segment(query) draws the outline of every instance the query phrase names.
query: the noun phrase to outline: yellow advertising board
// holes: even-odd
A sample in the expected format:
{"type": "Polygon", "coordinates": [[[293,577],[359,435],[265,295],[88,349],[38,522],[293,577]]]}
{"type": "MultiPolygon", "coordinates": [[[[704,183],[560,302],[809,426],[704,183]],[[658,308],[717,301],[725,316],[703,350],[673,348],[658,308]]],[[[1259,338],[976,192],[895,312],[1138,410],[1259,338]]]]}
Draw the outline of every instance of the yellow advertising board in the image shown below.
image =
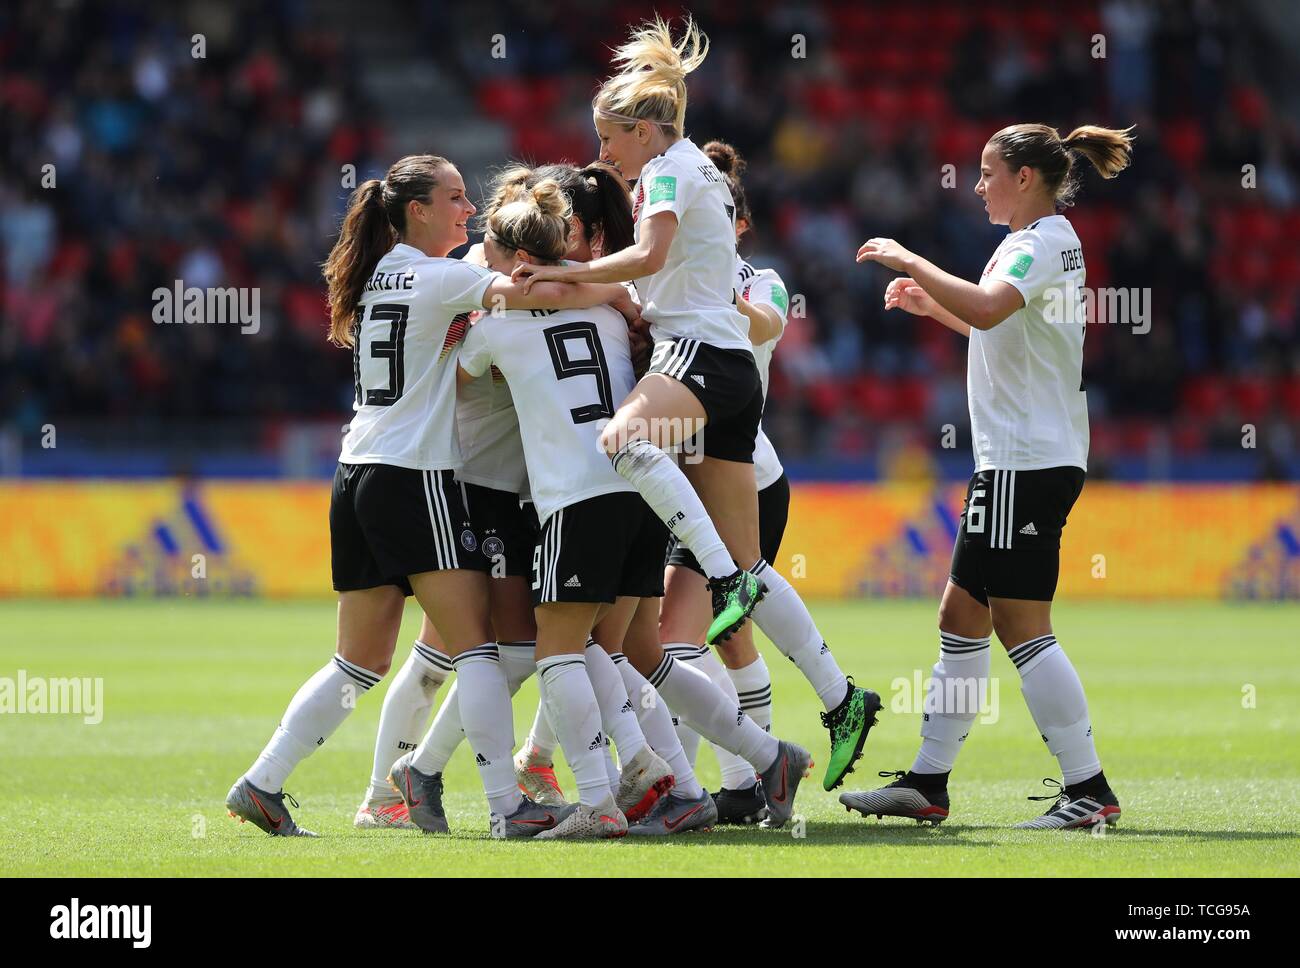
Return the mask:
{"type": "MultiPolygon", "coordinates": [[[[326,482],[19,481],[0,483],[0,596],[152,596],[163,595],[305,597],[330,595],[328,520],[329,486],[326,482]]],[[[1059,598],[1300,598],[1300,489],[1289,485],[1181,485],[1090,482],[1073,511],[1062,544],[1059,598]]],[[[794,486],[789,526],[776,564],[808,598],[936,596],[945,579],[963,493],[961,485],[887,484],[801,484],[794,486]]]]}

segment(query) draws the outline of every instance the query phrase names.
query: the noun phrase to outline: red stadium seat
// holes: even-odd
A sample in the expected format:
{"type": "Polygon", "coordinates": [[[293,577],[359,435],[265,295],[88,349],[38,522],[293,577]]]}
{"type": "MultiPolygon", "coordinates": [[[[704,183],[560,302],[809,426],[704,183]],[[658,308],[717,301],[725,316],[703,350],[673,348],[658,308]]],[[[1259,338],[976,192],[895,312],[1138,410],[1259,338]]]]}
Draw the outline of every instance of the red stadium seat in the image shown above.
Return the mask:
{"type": "Polygon", "coordinates": [[[1274,387],[1267,378],[1260,376],[1238,378],[1233,382],[1230,389],[1231,397],[1237,411],[1243,419],[1254,421],[1259,420],[1266,416],[1271,408],[1273,400],[1274,387]]]}
{"type": "Polygon", "coordinates": [[[1193,418],[1207,420],[1217,416],[1226,404],[1229,398],[1227,387],[1220,378],[1210,375],[1204,375],[1188,380],[1182,388],[1182,408],[1193,418]]]}
{"type": "Polygon", "coordinates": [[[1197,120],[1168,122],[1162,128],[1164,146],[1179,167],[1187,174],[1199,168],[1204,154],[1205,140],[1202,121],[1197,120]]]}
{"type": "Polygon", "coordinates": [[[1278,389],[1278,402],[1285,413],[1292,419],[1300,419],[1300,376],[1292,376],[1281,383],[1278,389]]]}

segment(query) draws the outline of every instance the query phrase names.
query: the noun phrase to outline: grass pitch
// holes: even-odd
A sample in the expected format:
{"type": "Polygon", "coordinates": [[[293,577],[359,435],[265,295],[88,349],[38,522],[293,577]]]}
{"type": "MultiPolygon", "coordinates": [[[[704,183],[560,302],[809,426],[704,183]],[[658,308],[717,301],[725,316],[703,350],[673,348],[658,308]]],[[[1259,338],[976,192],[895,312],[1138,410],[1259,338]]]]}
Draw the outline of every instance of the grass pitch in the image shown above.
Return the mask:
{"type": "MultiPolygon", "coordinates": [[[[1300,607],[1211,603],[1059,604],[1054,625],[1086,686],[1102,762],[1125,811],[1121,823],[1101,836],[1008,830],[1044,808],[1023,798],[1044,792],[1039,779],[1059,775],[1025,708],[1014,669],[1003,654],[994,654],[998,721],[976,723],[952,778],[952,817],[939,828],[849,814],[819,785],[828,747],[815,696],[790,662],[762,643],[774,680],[775,732],[809,747],[820,765],[798,795],[799,823],[779,832],[731,828],[648,843],[500,843],[487,839],[487,812],[469,751],[462,745],[446,772],[451,837],[353,829],[350,821],[366,785],[383,684],[371,693],[329,742],[299,768],[286,786],[303,804],[294,817],[323,835],[319,840],[275,839],[226,817],[223,796],[267,740],[293,691],[333,653],[333,604],[181,601],[7,602],[0,604],[0,677],[103,677],[103,721],[90,726],[74,715],[0,714],[0,873],[11,876],[645,875],[690,876],[932,875],[1187,876],[1300,874],[1300,660],[1300,607]]],[[[816,603],[813,611],[845,670],[883,695],[887,706],[846,789],[878,786],[877,770],[909,767],[918,742],[919,704],[910,694],[936,658],[935,603],[816,603]]],[[[535,709],[536,690],[529,682],[515,700],[515,734],[522,740],[535,709]]],[[[418,627],[418,612],[410,605],[395,664],[402,662],[418,627]]],[[[715,789],[719,774],[706,744],[699,759],[700,779],[715,789]]],[[[560,780],[571,793],[573,777],[560,765],[560,780]]]]}

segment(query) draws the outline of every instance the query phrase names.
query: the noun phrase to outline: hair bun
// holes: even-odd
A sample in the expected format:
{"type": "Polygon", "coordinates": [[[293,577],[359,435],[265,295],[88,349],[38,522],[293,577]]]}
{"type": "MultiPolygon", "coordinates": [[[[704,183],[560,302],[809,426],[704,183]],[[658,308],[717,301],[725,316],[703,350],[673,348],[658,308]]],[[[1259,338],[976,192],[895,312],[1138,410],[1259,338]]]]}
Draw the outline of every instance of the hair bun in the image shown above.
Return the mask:
{"type": "Polygon", "coordinates": [[[739,178],[743,173],[747,164],[736,149],[731,145],[725,142],[715,140],[706,144],[702,150],[720,172],[739,178]]]}

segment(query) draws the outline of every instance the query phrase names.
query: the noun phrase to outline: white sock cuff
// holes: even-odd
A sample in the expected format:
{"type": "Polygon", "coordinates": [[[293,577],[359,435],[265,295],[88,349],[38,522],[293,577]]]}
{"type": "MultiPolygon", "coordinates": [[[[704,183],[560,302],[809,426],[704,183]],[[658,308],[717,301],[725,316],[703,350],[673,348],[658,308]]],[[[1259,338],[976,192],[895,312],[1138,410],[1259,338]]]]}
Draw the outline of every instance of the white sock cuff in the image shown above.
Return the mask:
{"type": "Polygon", "coordinates": [[[669,652],[665,651],[660,663],[655,668],[646,679],[658,691],[671,670],[674,660],[673,655],[669,652]]]}
{"type": "Polygon", "coordinates": [[[990,647],[991,636],[986,636],[979,638],[970,638],[939,630],[941,657],[945,662],[949,661],[980,657],[987,654],[990,647]]]}
{"type": "Polygon", "coordinates": [[[365,692],[379,683],[382,678],[379,674],[375,673],[345,659],[340,654],[335,654],[334,661],[335,667],[346,675],[365,692]]]}
{"type": "Polygon", "coordinates": [[[475,647],[471,648],[452,658],[451,662],[454,670],[458,670],[468,664],[476,662],[494,662],[499,663],[500,659],[497,643],[489,642],[475,647]]]}
{"type": "Polygon", "coordinates": [[[614,471],[625,477],[624,469],[632,465],[647,460],[652,461],[656,459],[656,455],[667,457],[666,453],[648,440],[643,438],[634,438],[625,442],[610,458],[614,471]]]}
{"type": "Polygon", "coordinates": [[[412,657],[436,678],[440,678],[444,680],[451,675],[453,669],[451,658],[421,640],[416,639],[412,648],[412,657]]]}
{"type": "Polygon", "coordinates": [[[663,649],[666,654],[671,654],[675,659],[689,661],[706,657],[710,651],[707,647],[686,643],[668,643],[663,645],[663,649]]]}
{"type": "Polygon", "coordinates": [[[502,667],[506,673],[508,687],[512,696],[528,678],[532,676],[535,670],[535,641],[519,641],[517,642],[498,642],[498,654],[502,667]]]}
{"type": "Polygon", "coordinates": [[[1023,680],[1032,670],[1053,654],[1063,651],[1053,634],[1047,634],[1027,641],[1008,650],[1008,656],[1013,662],[1023,680]]]}
{"type": "Polygon", "coordinates": [[[550,682],[556,675],[565,674],[560,671],[575,666],[579,666],[585,675],[586,665],[585,655],[564,653],[537,660],[536,665],[539,680],[543,683],[550,682]]]}

